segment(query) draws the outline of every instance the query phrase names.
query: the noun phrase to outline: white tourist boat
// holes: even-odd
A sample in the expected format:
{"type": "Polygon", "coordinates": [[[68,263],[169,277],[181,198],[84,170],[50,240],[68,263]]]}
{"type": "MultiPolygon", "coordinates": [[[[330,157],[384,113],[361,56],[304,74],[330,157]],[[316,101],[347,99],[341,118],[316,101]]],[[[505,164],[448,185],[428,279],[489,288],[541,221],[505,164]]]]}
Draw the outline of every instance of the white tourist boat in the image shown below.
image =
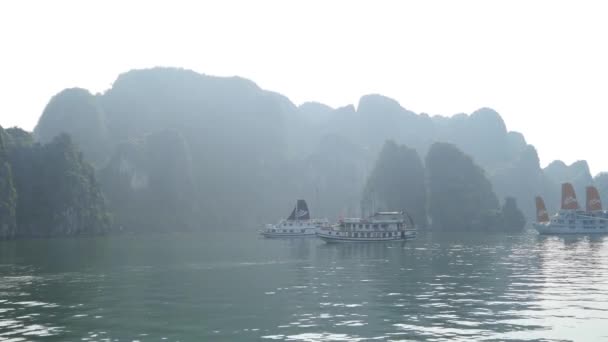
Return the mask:
{"type": "Polygon", "coordinates": [[[378,212],[368,218],[346,218],[339,220],[338,224],[318,230],[317,236],[327,242],[360,242],[383,241],[401,241],[415,238],[417,231],[415,225],[407,213],[401,212],[378,212]]]}
{"type": "Polygon", "coordinates": [[[539,195],[536,198],[537,222],[533,224],[534,228],[541,234],[608,234],[608,212],[603,210],[599,194],[596,188],[592,186],[586,187],[586,210],[582,210],[579,206],[573,186],[569,183],[562,184],[561,208],[555,215],[549,217],[543,200],[539,195]]]}
{"type": "Polygon", "coordinates": [[[307,204],[305,200],[297,200],[296,205],[289,217],[280,221],[275,224],[267,224],[264,230],[259,233],[265,237],[273,238],[276,237],[298,237],[315,236],[317,232],[320,228],[329,226],[329,221],[326,219],[311,219],[307,204]]]}

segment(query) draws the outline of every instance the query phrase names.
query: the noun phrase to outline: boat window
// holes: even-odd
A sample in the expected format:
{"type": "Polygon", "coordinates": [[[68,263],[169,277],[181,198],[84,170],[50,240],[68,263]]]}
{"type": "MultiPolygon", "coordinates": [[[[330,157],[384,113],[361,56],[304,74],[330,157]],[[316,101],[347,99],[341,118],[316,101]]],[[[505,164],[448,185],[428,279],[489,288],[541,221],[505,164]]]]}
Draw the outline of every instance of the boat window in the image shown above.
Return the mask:
{"type": "Polygon", "coordinates": [[[382,228],[387,228],[388,226],[388,224],[382,224],[382,226],[381,224],[382,228]]]}
{"type": "Polygon", "coordinates": [[[283,232],[287,232],[287,230],[285,229],[283,229],[283,232]]]}
{"type": "Polygon", "coordinates": [[[289,231],[292,233],[295,231],[292,229],[289,231]]]}
{"type": "Polygon", "coordinates": [[[378,224],[374,224],[373,227],[375,229],[379,228],[378,227],[378,224]]]}
{"type": "Polygon", "coordinates": [[[573,224],[576,222],[574,220],[570,220],[569,223],[569,224],[573,224]]]}
{"type": "Polygon", "coordinates": [[[301,229],[301,233],[304,233],[305,231],[305,229],[301,229]]]}
{"type": "Polygon", "coordinates": [[[276,229],[272,229],[273,234],[275,231],[276,233],[276,229]]]}

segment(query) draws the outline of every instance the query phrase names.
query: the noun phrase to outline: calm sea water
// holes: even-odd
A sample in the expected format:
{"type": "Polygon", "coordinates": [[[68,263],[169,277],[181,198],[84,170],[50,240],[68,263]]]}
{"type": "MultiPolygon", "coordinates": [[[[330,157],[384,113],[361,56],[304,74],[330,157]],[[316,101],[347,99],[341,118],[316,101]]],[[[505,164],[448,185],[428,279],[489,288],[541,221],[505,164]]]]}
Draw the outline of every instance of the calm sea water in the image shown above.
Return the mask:
{"type": "Polygon", "coordinates": [[[272,240],[259,238],[253,233],[221,233],[11,241],[0,242],[0,341],[215,341],[286,340],[290,341],[443,340],[581,340],[585,341],[608,340],[608,237],[542,237],[531,233],[518,235],[426,234],[411,242],[343,244],[329,245],[315,239],[272,240]]]}

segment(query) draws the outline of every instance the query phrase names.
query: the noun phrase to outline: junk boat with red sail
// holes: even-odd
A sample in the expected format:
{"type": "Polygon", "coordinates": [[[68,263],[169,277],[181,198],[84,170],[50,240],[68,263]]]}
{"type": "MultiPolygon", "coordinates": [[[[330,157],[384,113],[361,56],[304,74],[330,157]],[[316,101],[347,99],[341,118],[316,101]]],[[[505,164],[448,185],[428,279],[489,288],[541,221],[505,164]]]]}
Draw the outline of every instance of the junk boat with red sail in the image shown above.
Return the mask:
{"type": "Polygon", "coordinates": [[[569,182],[562,185],[561,203],[560,210],[554,215],[549,217],[544,201],[541,196],[536,197],[537,222],[533,224],[534,228],[541,234],[608,234],[608,212],[602,209],[602,205],[598,190],[593,186],[586,187],[586,205],[585,210],[580,208],[573,186],[569,182]]]}

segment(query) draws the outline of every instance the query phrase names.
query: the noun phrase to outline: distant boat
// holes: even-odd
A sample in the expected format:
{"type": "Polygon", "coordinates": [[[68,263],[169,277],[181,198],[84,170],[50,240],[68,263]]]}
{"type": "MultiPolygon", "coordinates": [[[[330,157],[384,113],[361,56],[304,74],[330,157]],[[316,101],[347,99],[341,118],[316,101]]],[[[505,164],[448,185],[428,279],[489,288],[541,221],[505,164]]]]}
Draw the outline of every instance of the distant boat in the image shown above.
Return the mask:
{"type": "Polygon", "coordinates": [[[560,210],[554,215],[550,217],[547,212],[544,201],[541,196],[536,197],[537,222],[533,224],[534,228],[541,234],[608,234],[608,212],[603,210],[599,193],[593,185],[586,188],[586,207],[583,211],[579,206],[573,186],[569,183],[562,184],[561,205],[560,210]]]}
{"type": "Polygon", "coordinates": [[[338,224],[319,230],[317,236],[327,242],[360,242],[389,241],[406,240],[416,238],[417,231],[413,221],[407,213],[401,212],[377,212],[368,218],[346,218],[339,220],[338,224]]]}
{"type": "Polygon", "coordinates": [[[298,237],[315,236],[319,228],[329,226],[328,220],[324,219],[311,219],[309,210],[305,200],[297,200],[296,205],[288,218],[280,221],[276,224],[267,224],[264,230],[260,232],[262,236],[271,238],[276,237],[298,237]]]}

